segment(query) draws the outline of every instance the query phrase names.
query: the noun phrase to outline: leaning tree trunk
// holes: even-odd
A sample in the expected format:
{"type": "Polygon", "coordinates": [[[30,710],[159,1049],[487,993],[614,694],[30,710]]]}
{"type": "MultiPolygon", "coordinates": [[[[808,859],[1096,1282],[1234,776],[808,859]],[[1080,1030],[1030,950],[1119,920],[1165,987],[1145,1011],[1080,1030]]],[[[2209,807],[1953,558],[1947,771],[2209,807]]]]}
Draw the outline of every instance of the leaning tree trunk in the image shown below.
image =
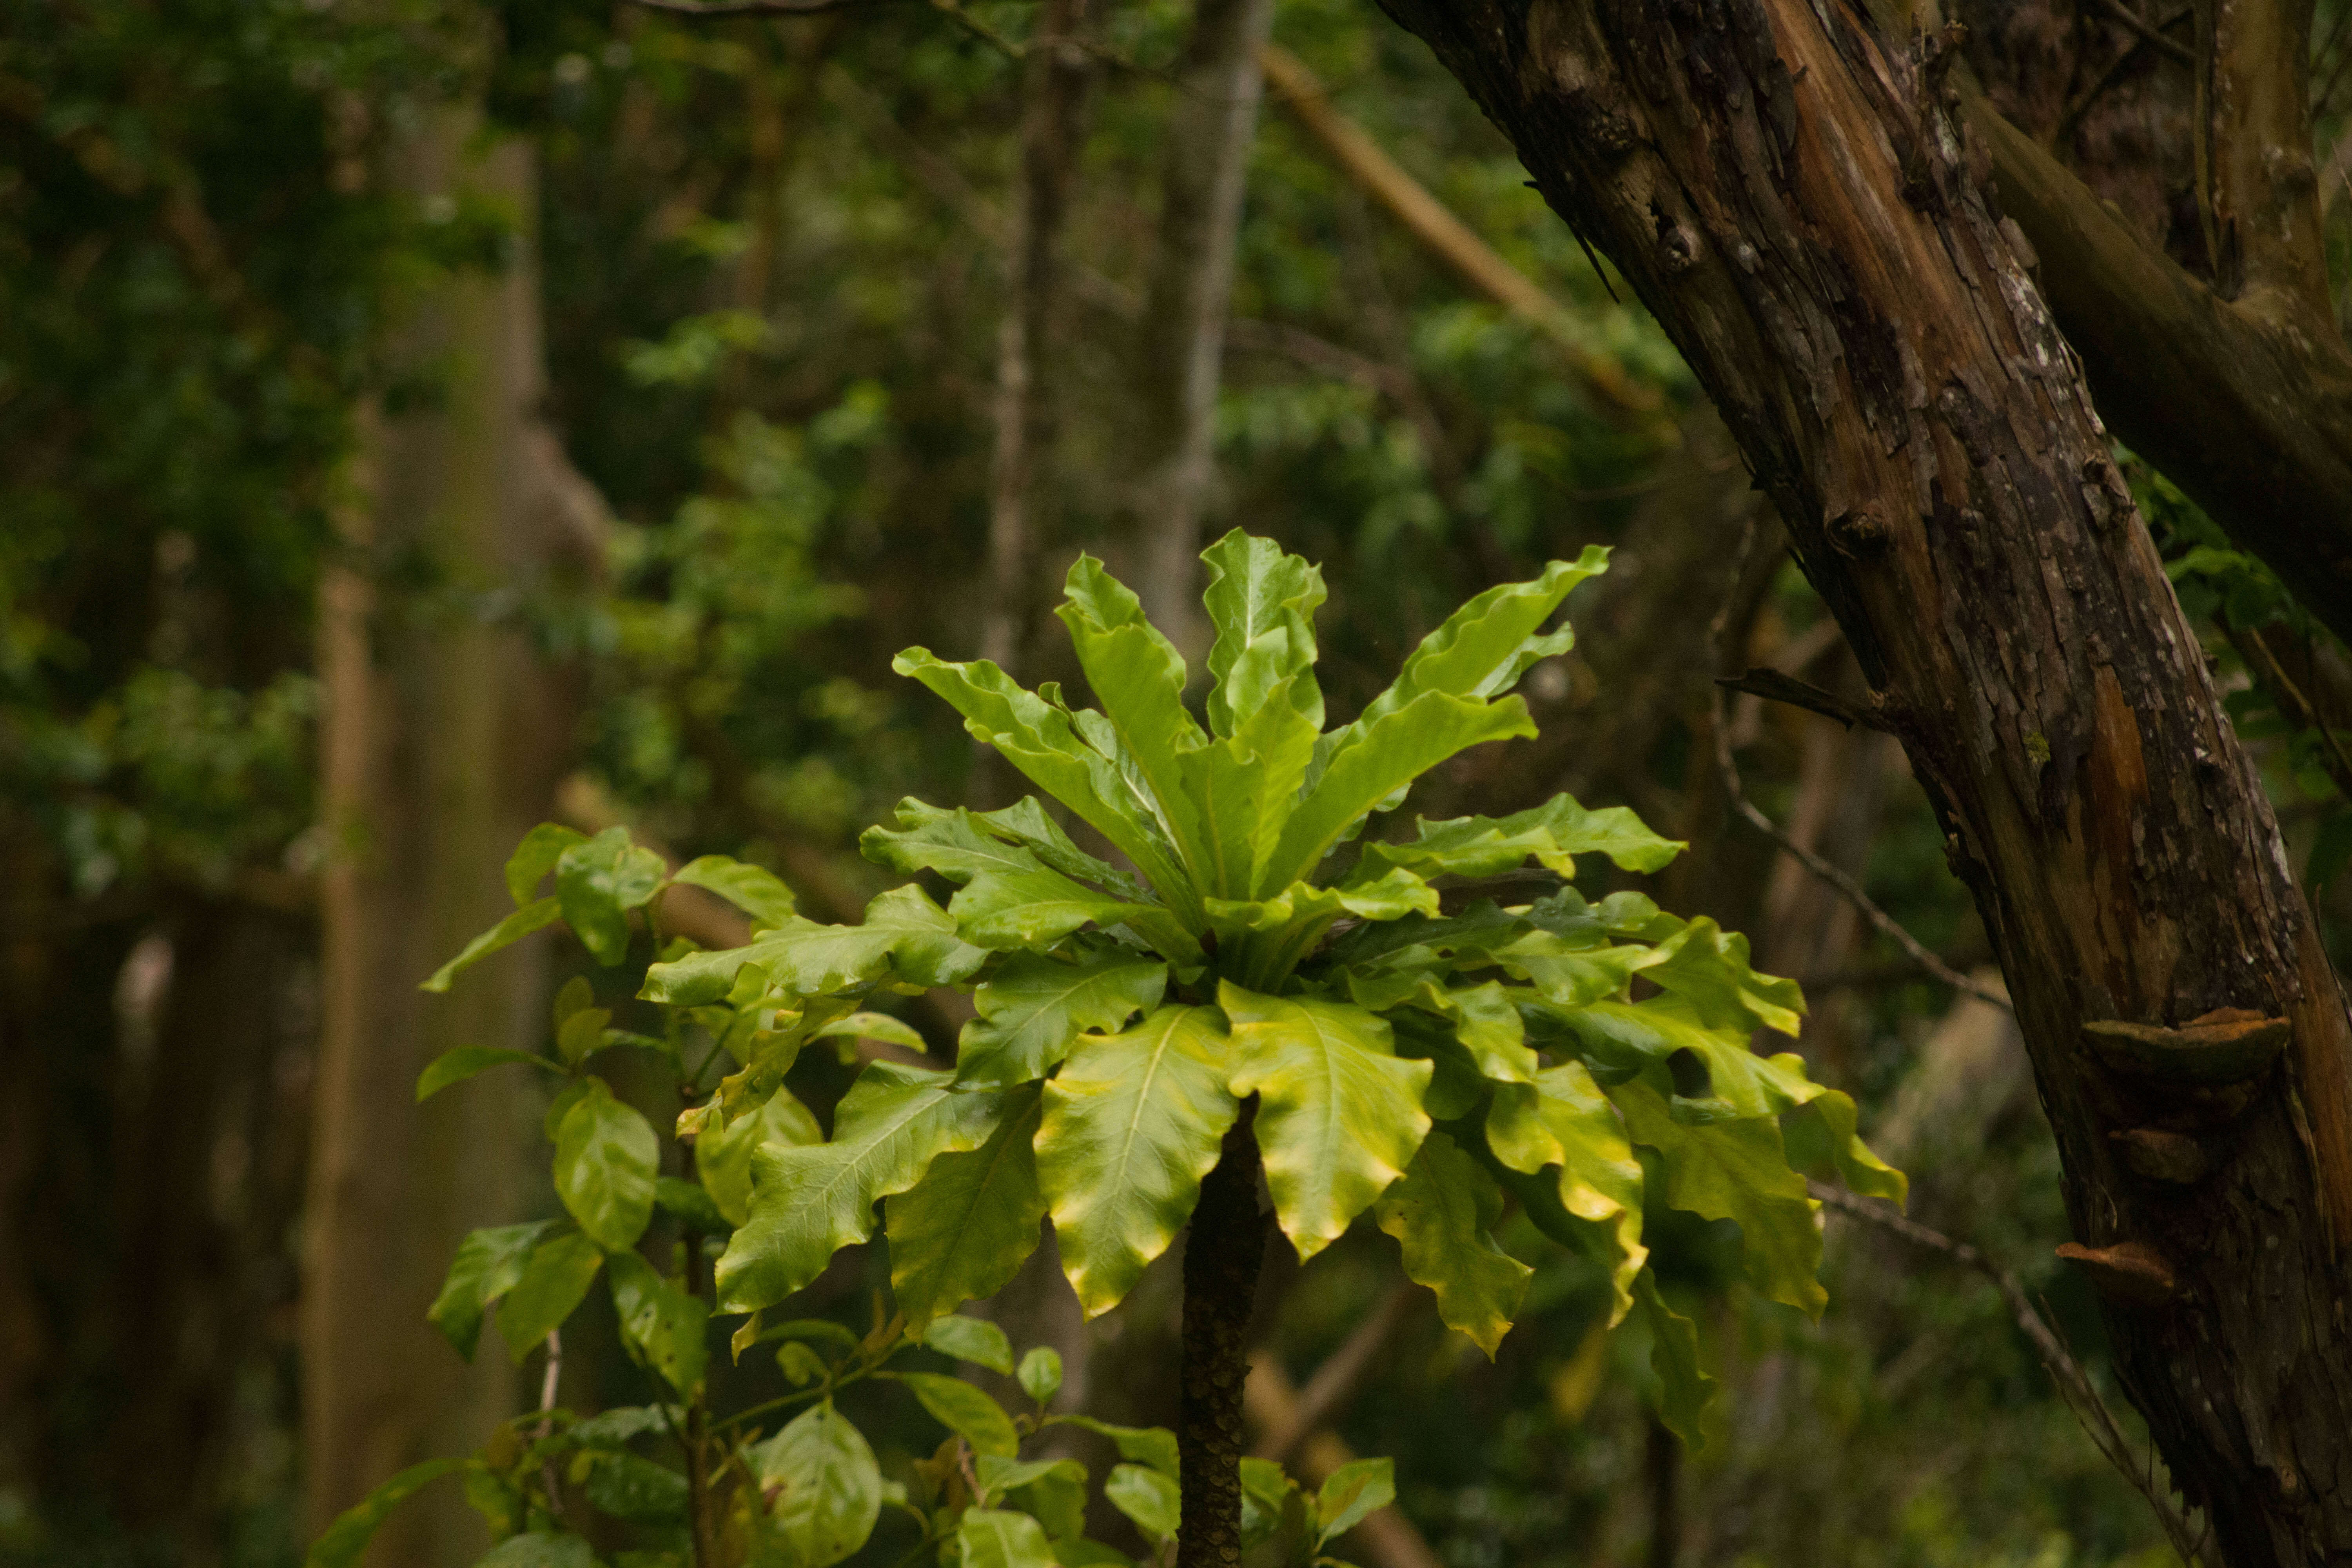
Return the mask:
{"type": "Polygon", "coordinates": [[[1943,816],[1949,860],[1970,885],[2004,966],[2060,1149],[2080,1262],[2101,1290],[2123,1377],[2188,1497],[2209,1510],[2221,1551],[2236,1568],[2352,1559],[2352,1303],[2341,1247],[2352,1238],[2352,1029],[2252,764],[2223,718],[2198,646],[2114,465],[2079,373],[1977,184],[1941,79],[1950,40],[1886,40],[1854,6],[1794,0],[1383,0],[1461,78],[1515,144],[1549,202],[1620,265],[1702,377],[1865,668],[1880,722],[1898,735],[1943,816]]]}

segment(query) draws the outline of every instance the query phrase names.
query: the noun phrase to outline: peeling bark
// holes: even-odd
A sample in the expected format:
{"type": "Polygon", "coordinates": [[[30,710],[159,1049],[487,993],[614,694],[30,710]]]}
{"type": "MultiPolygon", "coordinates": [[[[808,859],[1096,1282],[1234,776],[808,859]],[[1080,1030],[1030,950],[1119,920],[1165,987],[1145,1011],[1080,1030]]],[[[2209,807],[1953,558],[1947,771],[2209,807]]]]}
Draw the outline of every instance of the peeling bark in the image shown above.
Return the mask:
{"type": "Polygon", "coordinates": [[[2352,1557],[2352,1319],[2340,1247],[2352,1239],[2352,1023],[2294,888],[2255,770],[2223,719],[2198,646],[2116,472],[2078,370],[1973,175],[1944,89],[1950,40],[1888,41],[1856,10],[1824,0],[1385,1],[1391,14],[1426,39],[1516,145],[1549,204],[1614,259],[1674,337],[1722,411],[1944,820],[1950,860],[1970,887],[2007,975],[2060,1151],[2076,1240],[2109,1262],[2126,1246],[2158,1256],[2175,1288],[2162,1301],[2105,1298],[2122,1375],[2189,1498],[2210,1511],[2220,1550],[2238,1568],[2352,1557]],[[2225,1007],[2293,1020],[2293,1042],[2273,1068],[2220,1090],[2120,1074],[2084,1044],[2084,1025],[2109,1020],[2176,1027],[2225,1007]],[[2200,1184],[2153,1183],[2127,1167],[2110,1135],[2148,1125],[2194,1137],[2214,1163],[2200,1184]]]}

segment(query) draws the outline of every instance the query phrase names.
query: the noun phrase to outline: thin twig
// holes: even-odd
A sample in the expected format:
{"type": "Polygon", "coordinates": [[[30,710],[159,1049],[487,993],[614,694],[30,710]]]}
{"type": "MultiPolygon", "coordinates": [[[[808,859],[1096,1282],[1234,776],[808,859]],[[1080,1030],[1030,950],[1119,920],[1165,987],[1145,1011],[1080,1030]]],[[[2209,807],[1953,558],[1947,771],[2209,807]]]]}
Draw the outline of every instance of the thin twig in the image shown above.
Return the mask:
{"type": "MultiPolygon", "coordinates": [[[[546,1357],[539,1407],[542,1415],[533,1440],[545,1439],[552,1429],[552,1413],[557,1396],[562,1356],[560,1331],[551,1328],[546,1335],[546,1357]]],[[[558,1475],[551,1458],[542,1460],[541,1478],[551,1514],[561,1523],[563,1511],[558,1475]]]]}
{"type": "Polygon", "coordinates": [[[2154,1480],[2154,1457],[2143,1467],[2097,1389],[2062,1337],[2027,1296],[2015,1275],[1974,1247],[1907,1218],[1892,1208],[1808,1177],[1807,1185],[1812,1198],[1848,1215],[1867,1222],[1916,1245],[1939,1252],[1986,1278],[1999,1291],[2021,1331],[2032,1341],[2063,1400],[2101,1454],[2140,1491],[2184,1563],[2200,1563],[2205,1533],[2192,1535],[2187,1519],[2154,1480]]]}
{"type": "MultiPolygon", "coordinates": [[[[1717,770],[1731,805],[1743,817],[1814,875],[1844,897],[1873,926],[1895,942],[1928,974],[1944,984],[2006,1011],[2014,1011],[2008,996],[1954,970],[1875,903],[1853,876],[1801,845],[1746,796],[1733,751],[1721,686],[1710,686],[1711,716],[1717,770]]],[[[1709,658],[1712,668],[1721,668],[1721,642],[1730,607],[1728,596],[1709,625],[1709,658]]],[[[1736,583],[1753,546],[1755,526],[1752,515],[1743,531],[1731,573],[1736,583]]]]}
{"type": "Polygon", "coordinates": [[[2185,7],[2161,23],[2152,26],[2137,15],[2121,0],[2103,0],[2104,8],[2113,19],[2120,23],[2147,46],[2183,64],[2194,64],[2195,56],[2189,47],[2163,35],[2165,30],[2190,15],[2190,7],[2185,7]]]}

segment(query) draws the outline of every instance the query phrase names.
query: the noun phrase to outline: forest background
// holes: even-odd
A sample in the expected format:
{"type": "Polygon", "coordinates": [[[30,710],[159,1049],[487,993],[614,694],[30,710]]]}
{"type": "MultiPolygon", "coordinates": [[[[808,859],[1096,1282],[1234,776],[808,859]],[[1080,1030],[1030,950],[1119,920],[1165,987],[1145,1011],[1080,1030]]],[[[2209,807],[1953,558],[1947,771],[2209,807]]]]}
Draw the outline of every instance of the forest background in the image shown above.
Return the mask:
{"type": "MultiPolygon", "coordinates": [[[[501,908],[497,861],[543,816],[772,865],[820,919],[848,919],[884,881],[854,842],[903,795],[992,807],[1019,791],[887,664],[908,642],[1064,678],[1045,605],[1077,550],[1103,554],[1164,623],[1191,601],[1198,544],[1239,523],[1325,564],[1323,684],[1344,714],[1462,597],[1601,542],[1612,569],[1570,605],[1580,646],[1529,678],[1540,741],[1470,753],[1412,801],[1428,816],[1520,808],[1563,788],[1692,841],[1660,898],[1755,934],[1759,965],[1804,982],[1812,1071],[1858,1095],[1875,1146],[1913,1174],[1912,1217],[2004,1265],[2145,1455],[2137,1422],[2110,1385],[2095,1300],[2052,1250],[2069,1237],[2052,1146],[1982,931],[1889,736],[1712,680],[1764,669],[1856,706],[1868,689],[1671,343],[1535,195],[1511,150],[1423,46],[1370,9],[1320,1],[846,6],[811,16],[682,17],[634,5],[8,1],[0,40],[0,1559],[43,1563],[290,1564],[319,1523],[406,1459],[465,1448],[527,1392],[490,1356],[467,1373],[421,1317],[464,1229],[553,1210],[530,1180],[531,1088],[415,1108],[415,1069],[447,1045],[539,1045],[549,996],[582,961],[557,941],[433,1004],[415,984],[501,908]],[[1720,739],[1755,809],[1925,944],[1934,969],[1734,805],[1720,739]]],[[[1937,1248],[1830,1214],[1830,1314],[1818,1325],[1749,1295],[1706,1228],[1657,1214],[1651,1232],[1713,1331],[1722,1428],[1688,1458],[1650,1414],[1638,1336],[1607,1332],[1597,1280],[1552,1263],[1492,1365],[1392,1275],[1370,1227],[1269,1285],[1251,1403],[1262,1438],[1310,1477],[1356,1453],[1396,1455],[1401,1497],[1349,1549],[1381,1568],[1517,1563],[2152,1563],[2173,1561],[2149,1502],[2085,1433],[2008,1299],[1937,1248]]],[[[2154,472],[2126,466],[2271,788],[2340,963],[2352,833],[2336,742],[2243,668],[2251,627],[2338,678],[2340,649],[2154,472]]],[[[2107,5],[2020,4],[1985,47],[2047,50],[2050,74],[2011,112],[2069,161],[2178,160],[2179,46],[2107,5]]],[[[1049,1266],[1035,1266],[989,1310],[1071,1366],[1068,1402],[1111,1420],[1168,1419],[1172,1279],[1086,1326],[1049,1266]]],[[[2339,321],[2352,307],[2352,44],[2341,3],[2318,8],[2311,77],[2339,321]]],[[[608,1328],[567,1345],[566,1403],[622,1403],[636,1384],[608,1328]]],[[[465,1563],[470,1522],[457,1503],[386,1534],[381,1562],[465,1563]]],[[[879,1243],[828,1272],[811,1308],[863,1326],[879,1243]]],[[[2160,230],[2179,191],[2157,186],[2132,216],[2160,230]]],[[[958,1019],[909,1015],[945,1050],[958,1019]]]]}

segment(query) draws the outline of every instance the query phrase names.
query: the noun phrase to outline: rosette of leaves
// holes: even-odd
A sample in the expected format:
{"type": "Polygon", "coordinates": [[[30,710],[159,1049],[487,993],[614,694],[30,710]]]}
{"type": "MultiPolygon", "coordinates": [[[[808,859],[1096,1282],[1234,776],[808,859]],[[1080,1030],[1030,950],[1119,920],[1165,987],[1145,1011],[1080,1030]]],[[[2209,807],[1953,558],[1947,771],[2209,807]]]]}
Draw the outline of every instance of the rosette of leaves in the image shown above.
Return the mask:
{"type": "Polygon", "coordinates": [[[958,709],[970,729],[1118,854],[1120,865],[1083,851],[1036,797],[987,814],[909,802],[862,842],[870,859],[954,888],[944,906],[913,882],[880,896],[855,927],[785,918],[744,947],[678,957],[649,971],[644,995],[675,1006],[732,1008],[739,1071],[701,1115],[700,1137],[745,1138],[749,1183],[711,1193],[740,1224],[715,1268],[718,1311],[772,1308],[814,1279],[839,1248],[871,1237],[881,1205],[898,1309],[918,1324],[1006,1283],[1051,1219],[1069,1278],[1088,1314],[1112,1308],[1182,1228],[1245,1105],[1279,1227],[1307,1259],[1365,1215],[1398,1239],[1407,1275],[1433,1289],[1444,1318],[1492,1353],[1517,1310],[1531,1271],[1493,1237],[1506,1204],[1518,1205],[1544,1237],[1601,1261],[1613,1284],[1614,1313],[1648,1319],[1668,1422],[1693,1443],[1707,1391],[1691,1322],[1668,1307],[1647,1264],[1642,1215],[1651,1201],[1738,1225],[1745,1276],[1764,1295],[1818,1314],[1820,1234],[1802,1171],[1841,1175],[1858,1191],[1899,1197],[1904,1184],[1855,1138],[1853,1101],[1808,1079],[1798,1057],[1750,1051],[1759,1032],[1796,1033],[1803,1003],[1795,984],[1755,973],[1745,940],[1625,891],[1591,901],[1574,889],[1580,856],[1654,872],[1680,850],[1621,807],[1590,811],[1564,795],[1513,816],[1417,822],[1410,832],[1365,836],[1423,774],[1469,747],[1535,732],[1513,686],[1531,666],[1570,647],[1568,629],[1546,630],[1570,589],[1604,568],[1602,550],[1476,596],[1419,644],[1390,689],[1349,722],[1327,729],[1311,621],[1325,592],[1313,565],[1236,531],[1204,553],[1213,640],[1201,714],[1187,702],[1188,668],[1128,590],[1085,556],[1070,571],[1061,613],[1097,707],[914,647],[895,664],[958,709]],[[780,1136],[782,1075],[804,1043],[892,991],[967,990],[976,1009],[950,1068],[873,1063],[841,1103],[828,1140],[780,1136]],[[1444,911],[1441,886],[1521,872],[1532,863],[1559,879],[1547,897],[1444,911]]]}

